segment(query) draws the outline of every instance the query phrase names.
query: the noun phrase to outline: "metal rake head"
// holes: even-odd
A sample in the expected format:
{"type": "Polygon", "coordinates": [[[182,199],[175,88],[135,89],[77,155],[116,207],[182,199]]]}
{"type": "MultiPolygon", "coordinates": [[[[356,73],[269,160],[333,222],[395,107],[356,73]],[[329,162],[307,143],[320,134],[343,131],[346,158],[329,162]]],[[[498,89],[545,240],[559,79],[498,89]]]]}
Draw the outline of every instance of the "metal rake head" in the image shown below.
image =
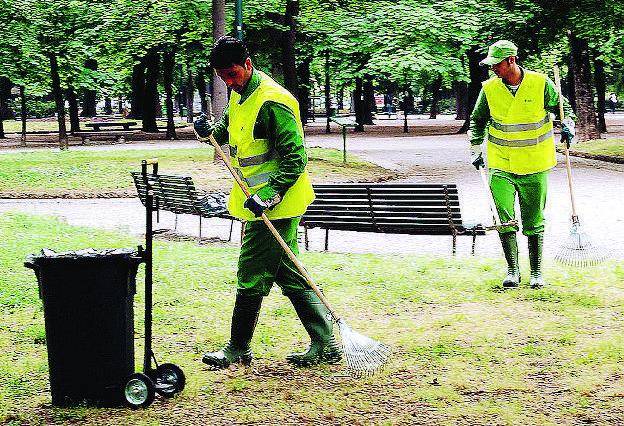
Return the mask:
{"type": "Polygon", "coordinates": [[[371,376],[382,369],[386,365],[390,358],[391,350],[388,346],[382,343],[356,332],[349,327],[341,318],[338,322],[342,344],[343,354],[349,371],[352,376],[359,378],[371,376]]]}
{"type": "Polygon", "coordinates": [[[566,265],[580,267],[597,265],[608,259],[609,255],[605,250],[594,245],[589,237],[583,230],[579,222],[573,222],[569,236],[561,246],[555,256],[555,260],[566,265]]]}

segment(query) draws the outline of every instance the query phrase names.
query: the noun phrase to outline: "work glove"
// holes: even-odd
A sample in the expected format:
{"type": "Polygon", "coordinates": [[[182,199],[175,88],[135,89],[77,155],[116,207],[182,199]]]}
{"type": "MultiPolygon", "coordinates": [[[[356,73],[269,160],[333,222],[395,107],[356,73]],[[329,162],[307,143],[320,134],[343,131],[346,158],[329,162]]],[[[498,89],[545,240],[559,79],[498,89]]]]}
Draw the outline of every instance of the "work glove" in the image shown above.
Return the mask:
{"type": "Polygon", "coordinates": [[[194,123],[194,127],[195,131],[199,137],[203,138],[207,138],[211,135],[213,131],[213,127],[209,120],[208,116],[206,114],[202,113],[197,119],[194,123]]]}
{"type": "Polygon", "coordinates": [[[561,141],[566,143],[566,147],[569,149],[571,144],[574,142],[575,132],[575,125],[574,121],[570,118],[566,118],[561,123],[562,127],[561,132],[561,141]]]}
{"type": "Polygon", "coordinates": [[[273,207],[281,201],[281,196],[278,194],[267,200],[263,200],[258,194],[254,194],[247,199],[244,204],[244,207],[250,210],[256,217],[260,217],[264,212],[264,211],[273,207]]]}
{"type": "Polygon", "coordinates": [[[471,161],[474,167],[478,170],[482,167],[485,167],[485,163],[483,157],[482,149],[482,145],[480,144],[478,145],[471,145],[470,148],[471,161]]]}

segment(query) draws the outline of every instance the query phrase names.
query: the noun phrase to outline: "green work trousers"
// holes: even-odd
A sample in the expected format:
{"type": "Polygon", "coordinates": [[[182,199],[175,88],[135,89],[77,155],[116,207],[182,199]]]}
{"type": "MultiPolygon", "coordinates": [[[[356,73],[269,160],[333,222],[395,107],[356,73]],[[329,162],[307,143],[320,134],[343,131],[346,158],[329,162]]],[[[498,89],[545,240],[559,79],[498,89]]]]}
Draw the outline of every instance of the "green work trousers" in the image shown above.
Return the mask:
{"type": "MultiPolygon", "coordinates": [[[[490,169],[489,177],[490,185],[495,203],[502,223],[515,219],[515,202],[517,193],[519,202],[523,234],[528,236],[544,233],[544,211],[547,193],[548,171],[541,172],[525,175],[519,175],[495,169],[490,169]]],[[[508,226],[500,228],[499,233],[518,232],[518,226],[508,226]]]]}
{"type": "MultiPolygon", "coordinates": [[[[248,296],[268,296],[273,283],[277,284],[285,295],[299,292],[309,288],[305,279],[298,271],[293,263],[262,220],[246,222],[239,259],[237,276],[238,280],[238,293],[248,296]]],[[[297,233],[300,217],[274,220],[273,224],[295,255],[299,254],[297,238],[297,233]]]]}

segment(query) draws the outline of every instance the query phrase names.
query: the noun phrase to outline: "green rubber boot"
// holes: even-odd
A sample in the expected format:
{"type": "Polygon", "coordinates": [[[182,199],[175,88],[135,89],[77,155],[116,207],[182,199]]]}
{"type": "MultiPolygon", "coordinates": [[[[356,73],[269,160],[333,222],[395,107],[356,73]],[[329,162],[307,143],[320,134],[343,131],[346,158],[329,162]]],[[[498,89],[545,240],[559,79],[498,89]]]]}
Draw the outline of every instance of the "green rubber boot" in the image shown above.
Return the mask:
{"type": "Polygon", "coordinates": [[[521,280],[518,257],[518,250],[516,234],[515,232],[508,233],[499,233],[503,250],[508,266],[508,270],[506,278],[503,280],[502,285],[505,288],[513,288],[518,287],[521,280]]]}
{"type": "Polygon", "coordinates": [[[342,352],[333,334],[333,323],[328,317],[329,312],[318,297],[313,290],[306,290],[301,292],[287,295],[291,301],[303,325],[310,337],[311,343],[305,352],[289,354],[286,358],[288,362],[298,366],[309,366],[321,363],[333,364],[339,362],[342,358],[342,352]]]}
{"type": "Polygon", "coordinates": [[[233,363],[239,362],[245,365],[249,365],[253,357],[250,346],[250,342],[257,322],[262,301],[263,296],[245,296],[237,293],[235,305],[233,311],[231,327],[231,337],[228,343],[219,351],[207,353],[203,356],[202,361],[215,369],[223,369],[228,367],[233,363]]]}
{"type": "Polygon", "coordinates": [[[543,234],[539,234],[528,236],[528,243],[530,267],[531,272],[530,281],[530,287],[534,289],[542,288],[545,284],[542,274],[542,263],[543,241],[543,234]]]}

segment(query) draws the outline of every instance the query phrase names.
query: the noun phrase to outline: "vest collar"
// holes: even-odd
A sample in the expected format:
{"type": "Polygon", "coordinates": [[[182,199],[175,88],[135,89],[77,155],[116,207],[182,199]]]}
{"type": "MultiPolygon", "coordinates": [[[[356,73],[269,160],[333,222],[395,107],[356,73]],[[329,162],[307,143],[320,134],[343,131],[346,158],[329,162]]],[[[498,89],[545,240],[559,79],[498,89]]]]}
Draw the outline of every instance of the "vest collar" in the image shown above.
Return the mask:
{"type": "Polygon", "coordinates": [[[252,76],[243,90],[238,104],[242,104],[245,100],[249,98],[254,91],[259,87],[261,81],[261,77],[259,73],[254,68],[252,71],[252,76]]]}

